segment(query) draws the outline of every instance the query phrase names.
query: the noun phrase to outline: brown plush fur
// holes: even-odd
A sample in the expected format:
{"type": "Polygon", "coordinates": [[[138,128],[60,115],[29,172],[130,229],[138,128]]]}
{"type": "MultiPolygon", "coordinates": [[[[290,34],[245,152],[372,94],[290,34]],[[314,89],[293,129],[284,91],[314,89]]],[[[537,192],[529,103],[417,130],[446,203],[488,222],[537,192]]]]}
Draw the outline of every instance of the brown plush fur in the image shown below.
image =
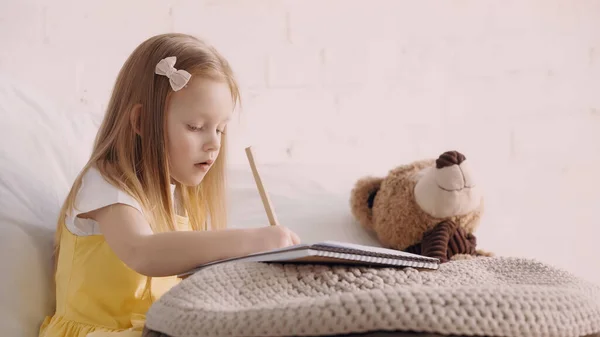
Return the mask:
{"type": "MultiPolygon", "coordinates": [[[[435,167],[435,159],[417,161],[407,165],[403,165],[391,170],[386,177],[366,177],[358,180],[351,193],[350,201],[352,214],[363,227],[374,232],[383,246],[404,251],[409,247],[421,242],[423,236],[441,222],[445,220],[450,220],[470,234],[478,227],[483,210],[483,199],[478,208],[467,214],[445,218],[436,218],[423,211],[416,202],[414,194],[415,186],[420,178],[424,168],[435,167]],[[369,204],[369,197],[372,201],[372,209],[369,204]]],[[[481,254],[490,254],[481,252],[481,254]]]]}

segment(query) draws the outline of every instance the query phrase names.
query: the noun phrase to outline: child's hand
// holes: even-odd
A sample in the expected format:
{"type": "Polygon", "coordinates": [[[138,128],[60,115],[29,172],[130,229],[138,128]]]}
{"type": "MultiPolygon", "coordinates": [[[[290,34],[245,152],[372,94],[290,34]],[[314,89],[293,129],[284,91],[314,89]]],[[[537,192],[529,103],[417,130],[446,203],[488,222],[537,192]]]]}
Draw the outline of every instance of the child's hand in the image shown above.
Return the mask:
{"type": "Polygon", "coordinates": [[[261,227],[253,229],[253,242],[256,242],[256,251],[258,252],[282,248],[302,243],[297,234],[285,227],[279,225],[275,226],[261,227]]]}

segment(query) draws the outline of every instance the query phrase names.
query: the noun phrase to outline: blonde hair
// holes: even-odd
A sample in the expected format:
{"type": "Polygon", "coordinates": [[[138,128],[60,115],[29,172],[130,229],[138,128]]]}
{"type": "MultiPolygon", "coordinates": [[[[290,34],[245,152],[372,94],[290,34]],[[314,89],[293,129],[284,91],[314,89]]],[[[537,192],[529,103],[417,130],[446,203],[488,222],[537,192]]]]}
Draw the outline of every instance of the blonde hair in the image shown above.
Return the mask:
{"type": "MultiPolygon", "coordinates": [[[[136,48],[126,61],[119,73],[109,102],[106,114],[97,134],[90,159],[75,180],[59,214],[56,236],[56,258],[59,251],[60,238],[66,217],[74,207],[76,196],[82,182],[82,177],[90,167],[95,166],[107,181],[134,197],[142,206],[145,216],[154,232],[175,231],[175,214],[170,189],[169,156],[166,146],[166,117],[165,108],[172,91],[168,78],[154,73],[156,64],[165,57],[176,56],[176,68],[188,71],[193,77],[201,77],[224,81],[229,85],[234,103],[240,99],[239,90],[228,62],[215,49],[198,38],[184,34],[170,33],[151,37],[136,48]],[[130,112],[137,104],[141,105],[139,136],[135,131],[130,121],[130,112]]],[[[182,207],[186,211],[192,230],[203,230],[209,217],[212,229],[226,228],[225,187],[226,133],[222,133],[220,153],[212,167],[198,186],[189,187],[176,183],[182,207]]]]}

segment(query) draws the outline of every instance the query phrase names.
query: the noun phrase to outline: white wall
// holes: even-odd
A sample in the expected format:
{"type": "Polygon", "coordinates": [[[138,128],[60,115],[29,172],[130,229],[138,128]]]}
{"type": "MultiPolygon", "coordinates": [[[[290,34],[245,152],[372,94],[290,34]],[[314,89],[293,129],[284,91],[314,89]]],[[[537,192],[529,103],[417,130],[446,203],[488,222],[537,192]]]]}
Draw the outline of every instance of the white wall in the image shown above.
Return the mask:
{"type": "Polygon", "coordinates": [[[505,254],[537,257],[568,269],[600,283],[600,215],[600,1],[393,1],[306,0],[198,1],[83,1],[5,0],[0,3],[0,71],[28,81],[38,81],[37,85],[69,108],[101,114],[119,67],[137,43],[151,35],[173,30],[203,36],[216,45],[231,61],[242,83],[244,105],[239,124],[234,124],[235,145],[234,162],[245,163],[243,147],[251,143],[258,152],[262,163],[331,161],[335,152],[349,165],[363,164],[380,174],[395,165],[455,148],[474,161],[487,192],[487,214],[478,236],[482,247],[505,254]]]}

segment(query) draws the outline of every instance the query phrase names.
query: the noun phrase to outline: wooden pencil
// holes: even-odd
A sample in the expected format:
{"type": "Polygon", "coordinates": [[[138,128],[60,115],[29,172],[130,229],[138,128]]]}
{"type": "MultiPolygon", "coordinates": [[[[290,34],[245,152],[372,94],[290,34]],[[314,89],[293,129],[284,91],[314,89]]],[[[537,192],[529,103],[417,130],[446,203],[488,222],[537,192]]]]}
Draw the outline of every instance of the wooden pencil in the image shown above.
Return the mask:
{"type": "Polygon", "coordinates": [[[245,150],[247,157],[253,173],[254,179],[256,183],[260,196],[268,218],[270,225],[274,226],[279,225],[275,212],[268,194],[264,186],[256,165],[253,152],[251,147],[247,147],[245,150]]]}

